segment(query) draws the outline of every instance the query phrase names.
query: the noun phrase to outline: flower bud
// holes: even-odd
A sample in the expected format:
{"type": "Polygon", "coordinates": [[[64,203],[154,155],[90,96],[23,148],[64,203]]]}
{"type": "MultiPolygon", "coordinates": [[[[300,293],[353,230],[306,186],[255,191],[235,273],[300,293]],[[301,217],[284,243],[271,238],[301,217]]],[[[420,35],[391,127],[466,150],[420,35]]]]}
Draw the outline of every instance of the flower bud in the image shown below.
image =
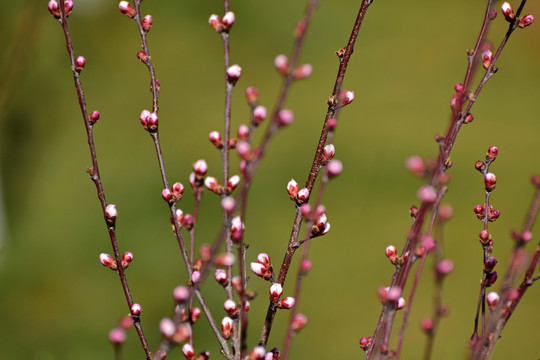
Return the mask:
{"type": "Polygon", "coordinates": [[[340,174],[343,170],[343,165],[341,161],[339,160],[330,160],[326,166],[326,170],[329,177],[330,178],[334,178],[340,174]]]}
{"type": "Polygon", "coordinates": [[[206,177],[204,181],[204,185],[210,190],[217,193],[218,191],[219,193],[219,183],[217,179],[217,178],[209,176],[207,177],[206,177]]]}
{"type": "Polygon", "coordinates": [[[521,29],[522,28],[529,26],[534,20],[534,16],[532,15],[527,15],[523,17],[522,17],[519,22],[518,25],[521,29]]]}
{"type": "Polygon", "coordinates": [[[267,275],[268,271],[267,267],[259,263],[255,263],[253,261],[250,265],[251,270],[258,276],[260,277],[264,277],[267,275]]]}
{"type": "Polygon", "coordinates": [[[132,261],[133,261],[134,257],[133,253],[130,252],[126,252],[122,255],[121,264],[124,269],[128,267],[132,261]]]}
{"type": "Polygon", "coordinates": [[[226,271],[222,269],[216,269],[215,274],[215,278],[216,280],[220,285],[224,286],[227,284],[228,280],[226,271]]]}
{"type": "Polygon", "coordinates": [[[344,106],[350,104],[354,99],[354,92],[352,91],[342,91],[340,97],[340,102],[342,106],[344,106]]]}
{"type": "Polygon", "coordinates": [[[143,30],[147,32],[151,29],[153,21],[153,19],[151,15],[147,15],[142,19],[141,23],[143,30]]]}
{"type": "Polygon", "coordinates": [[[185,286],[180,285],[176,287],[173,291],[173,296],[174,300],[178,303],[182,303],[186,302],[189,298],[190,297],[190,293],[189,289],[185,286]]]}
{"type": "Polygon", "coordinates": [[[501,11],[507,21],[511,22],[515,19],[515,15],[512,7],[508,2],[504,2],[501,7],[501,11]]]}
{"type": "Polygon", "coordinates": [[[368,350],[371,345],[372,341],[372,337],[362,337],[359,342],[361,349],[365,350],[364,351],[368,350]]]}
{"type": "Polygon", "coordinates": [[[429,333],[433,330],[433,320],[430,318],[424,318],[421,322],[421,327],[424,332],[429,333]]]}
{"type": "Polygon", "coordinates": [[[414,175],[420,177],[425,175],[426,170],[426,166],[424,161],[420,156],[414,155],[407,158],[406,162],[406,166],[409,171],[414,175]]]}
{"type": "Polygon", "coordinates": [[[287,187],[287,191],[292,199],[295,199],[300,189],[298,183],[293,179],[292,179],[288,182],[287,187]]]}
{"type": "Polygon", "coordinates": [[[109,204],[106,208],[105,214],[107,221],[108,222],[114,224],[118,214],[116,207],[114,204],[109,204]]]}
{"type": "Polygon", "coordinates": [[[312,261],[308,259],[303,259],[300,266],[300,270],[304,275],[307,274],[312,267],[312,261]]]}
{"type": "Polygon", "coordinates": [[[233,175],[235,176],[230,177],[227,183],[227,186],[231,191],[235,189],[238,185],[241,179],[239,175],[233,175]]]}
{"type": "Polygon", "coordinates": [[[286,297],[278,302],[277,307],[283,309],[289,309],[293,307],[295,303],[295,299],[292,297],[286,297]]]}
{"type": "Polygon", "coordinates": [[[433,186],[429,185],[423,185],[418,191],[417,195],[420,201],[424,202],[428,204],[431,204],[435,202],[437,198],[437,192],[435,188],[433,186]]]}
{"type": "Polygon", "coordinates": [[[495,272],[488,273],[486,276],[486,281],[485,279],[486,287],[489,287],[495,283],[498,277],[497,271],[493,271],[495,272]]]}
{"type": "Polygon", "coordinates": [[[237,82],[240,77],[242,73],[242,69],[239,65],[235,64],[231,66],[226,70],[228,81],[228,82],[234,85],[237,82]]]}
{"type": "Polygon", "coordinates": [[[259,95],[258,91],[255,87],[251,86],[247,88],[245,92],[246,98],[249,105],[253,106],[257,103],[258,99],[258,95],[259,95]]]}
{"type": "Polygon", "coordinates": [[[208,169],[208,166],[205,160],[199,160],[195,162],[193,166],[193,169],[196,175],[203,176],[205,175],[208,169]]]}
{"type": "Polygon", "coordinates": [[[277,122],[280,127],[283,127],[289,125],[293,122],[294,118],[294,112],[288,109],[283,109],[278,112],[277,118],[277,122]]]}
{"type": "Polygon", "coordinates": [[[495,292],[489,292],[486,297],[487,302],[490,310],[493,311],[497,304],[498,304],[499,300],[500,299],[498,294],[495,292]]]}
{"type": "Polygon", "coordinates": [[[325,146],[323,150],[323,154],[322,161],[325,163],[331,160],[335,155],[335,148],[333,144],[329,144],[325,146]]]}
{"type": "Polygon", "coordinates": [[[108,335],[109,340],[112,344],[116,346],[120,345],[125,342],[125,341],[127,337],[125,330],[119,327],[114,327],[116,328],[111,329],[108,335]]]}
{"type": "Polygon", "coordinates": [[[276,68],[281,75],[286,75],[288,69],[289,61],[286,55],[282,54],[281,54],[275,57],[274,64],[276,68]]]}
{"type": "Polygon", "coordinates": [[[271,263],[269,255],[265,253],[259,253],[257,257],[257,259],[258,263],[266,267],[266,268],[270,268],[271,267],[271,263]]]}
{"type": "Polygon", "coordinates": [[[250,130],[248,126],[244,124],[242,124],[238,127],[237,132],[238,140],[241,141],[245,142],[247,141],[249,136],[250,130]]]}
{"type": "Polygon", "coordinates": [[[497,181],[496,176],[492,173],[486,173],[484,177],[486,191],[490,192],[495,188],[496,182],[497,181]]]}
{"type": "Polygon", "coordinates": [[[98,121],[100,117],[100,113],[98,111],[94,111],[90,114],[89,119],[89,121],[91,125],[93,125],[98,121]]]}
{"type": "Polygon", "coordinates": [[[306,326],[307,322],[308,321],[306,316],[304,314],[300,313],[299,313],[295,315],[292,322],[291,327],[294,332],[298,332],[306,326]]]}
{"type": "Polygon", "coordinates": [[[133,18],[134,17],[136,13],[134,8],[132,6],[128,1],[120,1],[119,6],[120,11],[125,15],[131,18],[133,18]]]}
{"type": "Polygon", "coordinates": [[[403,309],[405,306],[405,299],[403,297],[399,297],[398,302],[397,300],[397,305],[396,309],[399,310],[403,309]]]}
{"type": "Polygon", "coordinates": [[[226,339],[230,338],[232,330],[233,330],[234,323],[232,319],[229,317],[224,317],[221,323],[221,327],[222,329],[223,335],[226,339]]]}
{"type": "Polygon", "coordinates": [[[397,251],[395,246],[391,245],[387,247],[386,248],[385,253],[386,255],[394,265],[397,260],[397,251]]]}
{"type": "Polygon", "coordinates": [[[73,8],[73,6],[74,4],[72,0],[65,0],[64,3],[64,10],[67,18],[71,13],[73,8]]]}
{"type": "Polygon", "coordinates": [[[170,203],[174,201],[174,199],[173,194],[169,188],[164,188],[161,193],[162,197],[166,202],[170,203]]]}
{"type": "Polygon", "coordinates": [[[86,61],[85,57],[81,56],[78,56],[75,61],[75,70],[78,72],[82,71],[83,67],[84,68],[86,61]]]}
{"type": "Polygon", "coordinates": [[[61,17],[61,13],[59,9],[59,5],[57,1],[55,0],[50,0],[48,4],[48,9],[51,14],[54,18],[58,19],[61,17]]]}
{"type": "Polygon", "coordinates": [[[274,283],[270,288],[270,297],[272,301],[277,301],[281,296],[283,292],[282,285],[278,283],[274,283]]]}
{"type": "Polygon", "coordinates": [[[217,32],[219,33],[222,31],[223,25],[221,20],[219,16],[215,14],[212,14],[209,18],[208,23],[209,21],[210,26],[217,32]]]}
{"type": "Polygon", "coordinates": [[[267,109],[265,106],[259,105],[253,109],[253,121],[255,125],[259,125],[261,123],[266,119],[267,115],[267,109]]]}
{"type": "Polygon", "coordinates": [[[201,280],[201,275],[200,271],[193,271],[191,277],[191,279],[192,283],[196,284],[197,283],[201,280]]]}
{"type": "Polygon", "coordinates": [[[230,11],[223,16],[222,23],[226,29],[230,29],[234,23],[235,21],[235,16],[234,12],[230,11]]]}
{"type": "Polygon", "coordinates": [[[490,50],[486,50],[482,55],[483,68],[487,69],[489,68],[493,60],[493,55],[491,51],[490,50]]]}
{"type": "Polygon", "coordinates": [[[183,353],[186,358],[186,359],[190,360],[193,359],[194,355],[195,355],[195,351],[192,345],[188,343],[187,343],[183,345],[182,350],[183,353]]]}
{"type": "Polygon", "coordinates": [[[99,257],[100,261],[102,264],[102,265],[112,269],[115,270],[117,269],[117,265],[115,261],[111,255],[105,253],[101,253],[99,257]]]}
{"type": "Polygon", "coordinates": [[[440,261],[439,261],[436,266],[436,272],[439,277],[441,277],[450,273],[453,271],[454,265],[452,261],[448,259],[444,259],[440,261]]]}
{"type": "Polygon", "coordinates": [[[131,307],[131,315],[134,316],[139,316],[142,311],[142,308],[140,304],[136,303],[134,303],[131,307]]]}
{"type": "Polygon", "coordinates": [[[235,314],[237,310],[237,306],[235,302],[233,300],[229,299],[227,299],[224,303],[223,308],[224,306],[225,312],[226,310],[229,315],[233,315],[235,314]]]}
{"type": "Polygon", "coordinates": [[[293,77],[295,80],[299,80],[304,79],[308,77],[312,74],[313,70],[313,66],[310,64],[303,64],[299,66],[293,71],[293,77]]]}
{"type": "Polygon", "coordinates": [[[306,202],[309,198],[310,193],[308,189],[307,188],[303,188],[299,190],[297,196],[297,200],[301,203],[306,202]]]}

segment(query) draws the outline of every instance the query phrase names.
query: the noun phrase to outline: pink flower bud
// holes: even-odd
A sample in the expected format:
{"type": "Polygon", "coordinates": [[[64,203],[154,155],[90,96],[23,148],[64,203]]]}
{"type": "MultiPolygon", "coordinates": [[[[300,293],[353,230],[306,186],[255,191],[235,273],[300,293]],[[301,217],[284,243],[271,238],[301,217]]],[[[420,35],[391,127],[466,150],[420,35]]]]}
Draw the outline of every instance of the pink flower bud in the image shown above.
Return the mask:
{"type": "Polygon", "coordinates": [[[492,161],[497,157],[498,153],[498,147],[496,146],[492,146],[488,149],[487,154],[487,156],[493,160],[490,161],[492,161]]]}
{"type": "Polygon", "coordinates": [[[147,32],[151,29],[153,21],[153,19],[151,15],[147,15],[142,19],[141,23],[143,30],[147,32]]]}
{"type": "Polygon", "coordinates": [[[122,255],[121,264],[124,269],[128,267],[133,260],[134,258],[134,256],[132,252],[126,252],[122,255]]]}
{"type": "Polygon", "coordinates": [[[214,177],[209,176],[205,178],[204,183],[206,187],[210,190],[217,193],[219,185],[218,180],[214,177]]]}
{"type": "Polygon", "coordinates": [[[269,255],[265,253],[259,253],[257,257],[257,259],[258,263],[266,267],[267,268],[271,267],[271,263],[269,255]]]}
{"type": "Polygon", "coordinates": [[[100,113],[98,111],[94,111],[90,114],[89,119],[89,120],[92,125],[96,123],[98,121],[100,117],[100,113]]]}
{"type": "Polygon", "coordinates": [[[117,346],[125,342],[125,341],[127,337],[125,330],[119,327],[114,327],[116,328],[111,329],[108,335],[109,340],[112,344],[117,346]]]}
{"type": "Polygon", "coordinates": [[[212,144],[216,147],[218,147],[218,148],[222,146],[222,139],[220,133],[217,131],[213,131],[209,133],[209,139],[212,144]]]}
{"type": "Polygon", "coordinates": [[[86,61],[85,57],[81,56],[78,56],[75,61],[75,70],[79,72],[84,68],[86,61]]]}
{"type": "Polygon", "coordinates": [[[456,83],[454,87],[456,93],[458,94],[462,94],[465,90],[464,85],[460,83],[456,83]]]}
{"type": "Polygon", "coordinates": [[[151,113],[150,111],[145,109],[144,111],[143,109],[140,115],[140,119],[141,123],[146,130],[147,128],[147,120],[151,113]]]}
{"type": "Polygon", "coordinates": [[[225,270],[221,269],[216,269],[215,274],[215,278],[218,283],[224,286],[227,284],[228,280],[227,274],[225,270]]]}
{"type": "Polygon", "coordinates": [[[486,173],[484,177],[486,191],[491,191],[495,188],[496,182],[497,181],[496,176],[492,173],[486,173]]]}
{"type": "Polygon", "coordinates": [[[169,318],[164,318],[160,321],[159,326],[159,330],[163,337],[167,339],[169,339],[173,337],[176,331],[176,326],[173,320],[169,318]]]}
{"type": "Polygon", "coordinates": [[[119,8],[122,13],[127,16],[132,18],[134,17],[136,13],[135,10],[129,2],[125,1],[121,1],[119,4],[119,8]]]}
{"type": "Polygon", "coordinates": [[[259,105],[253,109],[253,121],[255,125],[258,125],[263,122],[262,121],[266,119],[267,115],[267,109],[265,106],[259,105]]]}
{"type": "Polygon", "coordinates": [[[493,311],[497,304],[498,304],[499,300],[500,299],[498,294],[495,292],[489,292],[486,297],[487,302],[490,309],[491,310],[493,311]]]}
{"type": "Polygon", "coordinates": [[[223,25],[221,20],[219,16],[215,14],[212,14],[209,18],[209,20],[208,20],[211,27],[218,33],[222,31],[223,25]]]}
{"type": "Polygon", "coordinates": [[[352,91],[342,91],[340,98],[343,106],[346,105],[350,104],[354,99],[354,92],[352,91]]]}
{"type": "Polygon", "coordinates": [[[311,260],[307,259],[303,259],[301,263],[300,269],[303,274],[307,274],[312,267],[312,263],[311,260]]]}
{"type": "Polygon", "coordinates": [[[245,141],[248,139],[250,130],[248,126],[244,124],[242,124],[238,127],[237,132],[238,140],[246,142],[245,141]]]}
{"type": "Polygon", "coordinates": [[[258,91],[255,87],[251,86],[246,89],[245,93],[248,104],[253,106],[254,105],[255,105],[258,100],[258,91]]]}
{"type": "Polygon", "coordinates": [[[182,183],[178,182],[177,182],[173,184],[172,189],[173,194],[176,200],[180,199],[185,189],[182,183]]]}
{"type": "Polygon", "coordinates": [[[437,192],[435,188],[433,186],[429,185],[423,185],[418,191],[417,195],[420,201],[424,202],[428,204],[431,204],[435,202],[437,198],[437,192]]]}
{"type": "Polygon", "coordinates": [[[242,69],[239,65],[235,64],[234,64],[227,69],[226,72],[228,79],[229,83],[234,84],[235,84],[242,74],[242,69]]]}
{"type": "Polygon", "coordinates": [[[208,166],[205,160],[199,160],[195,162],[193,166],[193,169],[196,175],[203,176],[205,175],[208,169],[208,166]]]}
{"type": "Polygon", "coordinates": [[[73,8],[73,6],[74,4],[72,0],[65,0],[64,3],[64,10],[67,18],[71,13],[73,8]]]}
{"type": "Polygon", "coordinates": [[[501,7],[501,10],[506,20],[510,22],[514,20],[515,18],[515,14],[514,14],[512,6],[507,2],[504,2],[501,7]]]}
{"type": "Polygon", "coordinates": [[[335,118],[331,118],[329,119],[328,119],[326,123],[327,123],[327,127],[329,131],[332,131],[336,128],[337,124],[337,120],[335,118]]]}
{"type": "Polygon", "coordinates": [[[201,280],[201,275],[200,271],[193,271],[191,278],[192,283],[196,284],[197,283],[201,280]]]}
{"type": "Polygon", "coordinates": [[[523,17],[522,17],[519,22],[518,25],[521,29],[522,28],[526,27],[533,23],[534,19],[534,16],[532,15],[527,15],[523,17]]]}
{"type": "Polygon", "coordinates": [[[226,339],[230,338],[231,334],[234,324],[233,320],[229,317],[224,317],[221,323],[221,327],[222,329],[223,335],[226,339]]]}
{"type": "Polygon", "coordinates": [[[283,292],[282,285],[278,283],[274,283],[270,288],[269,293],[270,291],[270,297],[272,301],[277,301],[281,296],[283,292]]]}
{"type": "Polygon", "coordinates": [[[289,61],[286,55],[282,54],[281,54],[275,57],[274,64],[276,68],[281,75],[286,75],[288,69],[289,61]]]}
{"type": "Polygon", "coordinates": [[[265,354],[265,348],[262,346],[257,346],[251,351],[248,357],[249,360],[261,360],[264,358],[265,354]]]}
{"type": "Polygon", "coordinates": [[[48,9],[52,16],[53,14],[54,18],[58,19],[61,17],[61,13],[59,9],[59,5],[57,1],[55,0],[50,0],[48,4],[48,9]]]}
{"type": "Polygon", "coordinates": [[[419,177],[424,175],[426,170],[426,167],[424,161],[420,156],[414,155],[407,158],[406,162],[406,166],[409,171],[414,175],[419,177]]]}
{"type": "Polygon", "coordinates": [[[167,202],[173,202],[174,198],[172,193],[169,188],[164,188],[161,194],[163,199],[167,202]]]}
{"type": "Polygon", "coordinates": [[[113,223],[114,223],[117,217],[118,213],[118,212],[115,205],[113,204],[109,204],[106,208],[105,214],[108,221],[108,222],[113,223]]]}
{"type": "Polygon", "coordinates": [[[323,162],[327,162],[331,160],[335,155],[335,148],[333,144],[329,144],[325,146],[323,150],[323,156],[322,160],[323,162]]]}
{"type": "Polygon", "coordinates": [[[308,189],[307,188],[303,188],[298,191],[297,198],[299,202],[306,202],[309,198],[310,193],[308,189]]]}
{"type": "Polygon", "coordinates": [[[405,306],[405,299],[402,297],[400,297],[397,302],[397,306],[396,309],[399,310],[404,308],[405,306]]]}
{"type": "Polygon", "coordinates": [[[251,270],[258,276],[261,277],[265,277],[268,272],[267,267],[259,263],[254,263],[253,261],[250,265],[251,270]]]}
{"type": "Polygon", "coordinates": [[[186,302],[189,298],[190,297],[190,293],[189,289],[185,286],[180,285],[180,286],[175,287],[173,291],[173,296],[174,300],[178,303],[182,303],[186,302]]]}
{"type": "Polygon", "coordinates": [[[151,113],[147,118],[147,127],[146,129],[150,132],[154,132],[157,130],[158,124],[158,118],[156,113],[151,113]]]}
{"type": "Polygon", "coordinates": [[[487,69],[489,68],[493,60],[493,55],[491,51],[490,50],[486,50],[482,55],[483,68],[487,69]]]}
{"type": "Polygon", "coordinates": [[[386,288],[387,294],[387,300],[392,301],[398,301],[402,294],[402,290],[400,287],[396,286],[391,286],[393,287],[386,288]]]}
{"type": "Polygon", "coordinates": [[[241,159],[247,159],[249,156],[251,149],[251,147],[249,143],[245,141],[239,141],[236,146],[236,150],[241,159]]]}
{"type": "Polygon", "coordinates": [[[215,261],[217,266],[228,267],[232,266],[234,264],[235,260],[235,256],[231,253],[225,253],[217,255],[215,261]]]}
{"type": "Polygon", "coordinates": [[[311,206],[307,203],[305,203],[300,206],[300,210],[304,219],[305,220],[309,220],[311,215],[311,206]]]}
{"type": "Polygon", "coordinates": [[[298,183],[293,179],[292,179],[288,182],[287,187],[287,191],[292,199],[296,198],[300,189],[298,183]]]}
{"type": "Polygon", "coordinates": [[[195,353],[195,351],[192,345],[188,343],[187,343],[183,345],[182,350],[183,353],[185,357],[189,360],[190,360],[194,357],[195,353]]]}
{"type": "Polygon", "coordinates": [[[191,319],[192,323],[198,322],[197,321],[201,314],[201,312],[200,308],[196,307],[194,307],[191,312],[191,319]]]}
{"type": "Polygon", "coordinates": [[[240,177],[241,176],[235,175],[228,179],[227,185],[231,190],[231,191],[235,189],[238,185],[241,179],[240,177]]]}
{"type": "Polygon", "coordinates": [[[386,248],[385,253],[386,255],[394,265],[395,261],[396,263],[397,257],[396,247],[392,245],[391,245],[387,247],[386,248]]]}
{"type": "Polygon", "coordinates": [[[145,52],[141,50],[137,52],[137,58],[142,62],[146,64],[148,63],[149,58],[146,52],[145,52]]]}
{"type": "Polygon", "coordinates": [[[236,303],[232,300],[231,299],[227,299],[224,303],[223,308],[224,306],[225,312],[226,310],[229,315],[233,315],[237,311],[237,307],[236,303]]]}
{"type": "Polygon", "coordinates": [[[289,309],[293,307],[295,303],[295,299],[292,297],[286,297],[278,302],[277,307],[283,309],[289,309]]]}
{"type": "Polygon", "coordinates": [[[278,119],[278,124],[281,128],[282,127],[289,125],[293,122],[294,118],[294,114],[291,110],[285,109],[283,109],[278,112],[277,121],[278,119]]]}
{"type": "Polygon", "coordinates": [[[304,328],[306,326],[307,322],[307,318],[304,314],[300,313],[299,313],[295,315],[292,322],[291,327],[293,331],[297,332],[304,328]]]}
{"type": "Polygon", "coordinates": [[[331,160],[326,166],[326,170],[328,175],[330,178],[334,178],[340,174],[343,170],[343,165],[341,161],[339,160],[331,160]]]}
{"type": "Polygon", "coordinates": [[[108,267],[112,269],[114,268],[115,270],[117,267],[116,263],[115,261],[111,255],[105,253],[101,253],[99,257],[100,261],[104,267],[105,266],[108,267]]]}
{"type": "Polygon", "coordinates": [[[359,342],[361,348],[365,351],[371,346],[372,341],[372,337],[362,337],[359,342]]]}
{"type": "Polygon", "coordinates": [[[436,266],[436,271],[438,276],[443,276],[448,274],[452,272],[454,267],[454,265],[452,261],[448,259],[442,259],[436,266]]]}
{"type": "Polygon", "coordinates": [[[296,80],[304,79],[308,77],[312,74],[313,70],[313,66],[310,64],[303,64],[299,66],[293,71],[293,78],[296,80]]]}
{"type": "Polygon", "coordinates": [[[228,214],[232,214],[233,213],[235,209],[236,203],[235,199],[232,197],[228,196],[221,199],[221,206],[224,211],[228,214]]]}
{"type": "Polygon", "coordinates": [[[139,316],[142,310],[141,304],[135,303],[131,306],[131,315],[135,316],[139,316]]]}
{"type": "Polygon", "coordinates": [[[240,217],[238,215],[231,220],[231,232],[233,232],[244,231],[245,227],[240,217]]]}
{"type": "Polygon", "coordinates": [[[423,331],[428,333],[432,331],[433,329],[433,320],[430,318],[424,318],[421,322],[421,327],[423,331]]]}
{"type": "Polygon", "coordinates": [[[230,11],[223,16],[222,22],[226,29],[230,29],[234,23],[235,21],[235,16],[234,12],[230,11]]]}

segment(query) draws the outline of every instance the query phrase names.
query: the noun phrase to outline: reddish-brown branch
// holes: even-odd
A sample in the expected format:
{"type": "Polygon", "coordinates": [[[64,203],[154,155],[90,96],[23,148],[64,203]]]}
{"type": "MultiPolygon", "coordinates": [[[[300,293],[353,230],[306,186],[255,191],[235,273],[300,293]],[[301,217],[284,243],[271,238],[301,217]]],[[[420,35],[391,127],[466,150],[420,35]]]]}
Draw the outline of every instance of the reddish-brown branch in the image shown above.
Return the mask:
{"type": "MultiPolygon", "coordinates": [[[[95,185],[106,223],[114,255],[115,260],[118,265],[117,273],[121,282],[126,300],[130,310],[134,302],[132,298],[123,267],[121,265],[121,258],[115,232],[115,225],[107,223],[106,210],[107,204],[103,187],[101,180],[95,146],[93,136],[93,126],[90,121],[87,110],[85,97],[79,73],[76,69],[74,52],[71,38],[64,9],[64,1],[60,0],[61,19],[60,20],[65,36],[67,50],[70,58],[74,79],[75,86],[87,134],[87,139],[90,151],[92,162],[92,167],[88,169],[91,178],[95,185]]],[[[147,359],[151,360],[151,353],[138,316],[132,316],[132,320],[137,333],[144,350],[147,359]]]]}
{"type": "MultiPolygon", "coordinates": [[[[338,99],[349,61],[354,49],[354,45],[356,40],[367,9],[371,2],[370,0],[363,0],[361,5],[347,45],[344,49],[343,54],[340,60],[340,64],[332,95],[333,99],[338,99]]],[[[315,156],[305,186],[311,193],[320,168],[320,162],[327,137],[329,131],[328,126],[328,120],[334,117],[339,104],[331,104],[328,108],[320,138],[316,149],[315,156]]],[[[283,285],[294,254],[299,245],[297,240],[302,219],[301,210],[297,207],[287,250],[280,268],[279,274],[276,282],[283,285]]],[[[274,303],[270,301],[268,308],[266,317],[259,343],[261,346],[266,346],[277,308],[274,303]]]]}

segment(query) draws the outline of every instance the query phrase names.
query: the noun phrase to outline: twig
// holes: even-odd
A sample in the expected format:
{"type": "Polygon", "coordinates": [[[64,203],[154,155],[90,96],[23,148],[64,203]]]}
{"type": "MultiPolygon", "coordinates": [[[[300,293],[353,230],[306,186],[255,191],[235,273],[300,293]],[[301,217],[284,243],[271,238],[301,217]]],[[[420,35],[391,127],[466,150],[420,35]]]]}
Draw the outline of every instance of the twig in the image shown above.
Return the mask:
{"type": "MultiPolygon", "coordinates": [[[[352,54],[357,37],[367,9],[372,0],[363,0],[358,13],[348,44],[343,50],[343,54],[340,60],[340,64],[331,99],[335,99],[336,102],[330,102],[325,119],[324,124],[317,147],[314,160],[305,186],[311,194],[311,191],[320,169],[320,162],[327,137],[329,131],[328,126],[328,121],[335,116],[336,109],[340,107],[337,102],[350,58],[352,54]]],[[[277,283],[283,285],[295,251],[299,246],[297,241],[302,217],[299,207],[297,208],[295,217],[287,250],[279,272],[277,283]]],[[[261,346],[266,346],[277,308],[273,302],[270,302],[268,308],[266,317],[259,343],[261,346]]]]}
{"type": "MultiPolygon", "coordinates": [[[[60,21],[65,37],[67,50],[70,58],[74,79],[75,86],[87,134],[88,143],[92,160],[92,167],[88,168],[88,172],[96,187],[98,198],[100,202],[107,227],[117,267],[116,271],[119,277],[130,312],[134,302],[131,295],[124,269],[121,264],[122,260],[120,254],[116,237],[114,222],[107,221],[106,211],[107,203],[103,186],[101,180],[95,146],[93,136],[93,126],[89,118],[86,106],[86,102],[79,71],[76,68],[74,51],[65,13],[64,0],[59,0],[61,15],[60,21]]],[[[151,353],[141,325],[139,316],[132,315],[131,317],[135,328],[148,360],[151,360],[151,353]]]]}

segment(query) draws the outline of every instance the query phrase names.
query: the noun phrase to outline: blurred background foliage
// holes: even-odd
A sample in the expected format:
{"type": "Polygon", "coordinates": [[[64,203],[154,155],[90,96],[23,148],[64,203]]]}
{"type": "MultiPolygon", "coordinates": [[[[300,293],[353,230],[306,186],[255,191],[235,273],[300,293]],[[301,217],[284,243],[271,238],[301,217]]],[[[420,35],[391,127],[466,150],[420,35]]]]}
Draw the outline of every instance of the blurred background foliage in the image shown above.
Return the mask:
{"type": "MultiPolygon", "coordinates": [[[[375,1],[368,13],[343,87],[356,91],[356,101],[342,112],[335,140],[338,158],[344,162],[345,172],[328,186],[324,200],[332,231],[312,243],[311,252],[314,267],[306,281],[299,309],[309,317],[308,327],[295,337],[290,359],[350,359],[363,357],[357,340],[373,333],[381,306],[375,295],[378,286],[389,283],[393,269],[384,255],[384,248],[391,243],[401,248],[411,222],[407,209],[417,202],[415,194],[421,182],[408,174],[403,161],[413,153],[429,158],[438,152],[432,135],[446,131],[453,85],[463,79],[466,66],[466,49],[473,46],[480,27],[485,1],[375,1]]],[[[107,332],[127,310],[117,277],[98,263],[98,253],[111,251],[94,188],[84,169],[91,163],[61,28],[46,10],[46,1],[4,1],[0,35],[1,44],[0,135],[2,201],[0,251],[0,359],[109,359],[114,356],[107,340],[107,332]]],[[[152,143],[137,119],[141,110],[151,106],[148,71],[136,58],[140,40],[134,23],[119,13],[117,1],[77,0],[69,22],[76,53],[88,58],[82,77],[90,110],[98,109],[102,116],[94,131],[107,199],[119,207],[118,232],[121,251],[132,251],[136,258],[127,273],[135,300],[143,305],[142,321],[153,349],[161,339],[157,330],[160,319],[173,313],[172,288],[185,282],[185,273],[169,223],[167,209],[160,197],[161,184],[152,143]]],[[[481,249],[476,236],[481,228],[471,209],[483,199],[483,180],[472,166],[492,144],[500,147],[500,154],[492,169],[500,179],[491,200],[503,215],[491,225],[499,273],[505,268],[512,245],[508,231],[520,227],[533,192],[528,177],[540,171],[538,140],[540,133],[540,26],[536,23],[514,34],[498,63],[500,70],[488,83],[473,110],[475,121],[463,128],[453,152],[452,180],[445,201],[453,204],[454,216],[444,230],[445,255],[455,262],[455,272],[445,281],[444,298],[452,313],[443,320],[435,345],[434,359],[464,358],[472,328],[481,271],[481,249]]],[[[143,1],[142,12],[152,14],[155,22],[148,39],[160,84],[160,133],[170,180],[187,184],[192,162],[204,157],[210,165],[209,175],[220,175],[220,156],[206,139],[210,130],[221,129],[224,92],[221,38],[206,24],[210,13],[222,14],[222,1],[143,1]]],[[[250,245],[247,259],[252,262],[259,251],[268,252],[276,265],[282,259],[295,211],[284,189],[291,176],[302,184],[308,173],[338,66],[335,51],[346,44],[360,1],[321,1],[309,30],[301,61],[314,64],[313,77],[294,84],[286,106],[295,111],[295,122],[277,136],[255,178],[251,194],[245,239],[250,245]]],[[[272,63],[276,54],[291,52],[294,26],[303,13],[305,1],[231,1],[238,20],[231,33],[231,61],[242,65],[244,73],[234,94],[233,128],[248,121],[248,110],[243,93],[252,84],[260,90],[260,102],[271,109],[281,82],[272,63]]],[[[493,359],[538,359],[539,285],[528,291],[496,347],[493,359]]],[[[431,315],[432,277],[427,266],[414,305],[404,347],[404,359],[420,359],[425,339],[418,326],[421,318],[431,315]]],[[[197,236],[200,242],[213,242],[221,223],[217,195],[204,194],[197,236]]],[[[248,286],[263,295],[251,302],[249,333],[250,345],[256,345],[265,313],[267,284],[253,276],[248,286]]],[[[208,349],[219,359],[215,340],[203,318],[196,326],[196,350],[208,349]]],[[[222,317],[223,290],[208,280],[203,290],[218,319],[222,317]]],[[[280,347],[288,313],[280,311],[268,345],[280,347]]],[[[137,337],[131,332],[125,348],[125,359],[143,359],[137,337]]],[[[508,26],[499,13],[489,37],[498,43],[508,26]]],[[[190,213],[193,202],[188,189],[179,206],[190,213]]],[[[540,15],[540,3],[530,1],[524,12],[540,15]]],[[[292,286],[285,286],[285,295],[292,293],[292,286]]],[[[182,357],[177,348],[171,358],[182,357]]]]}

